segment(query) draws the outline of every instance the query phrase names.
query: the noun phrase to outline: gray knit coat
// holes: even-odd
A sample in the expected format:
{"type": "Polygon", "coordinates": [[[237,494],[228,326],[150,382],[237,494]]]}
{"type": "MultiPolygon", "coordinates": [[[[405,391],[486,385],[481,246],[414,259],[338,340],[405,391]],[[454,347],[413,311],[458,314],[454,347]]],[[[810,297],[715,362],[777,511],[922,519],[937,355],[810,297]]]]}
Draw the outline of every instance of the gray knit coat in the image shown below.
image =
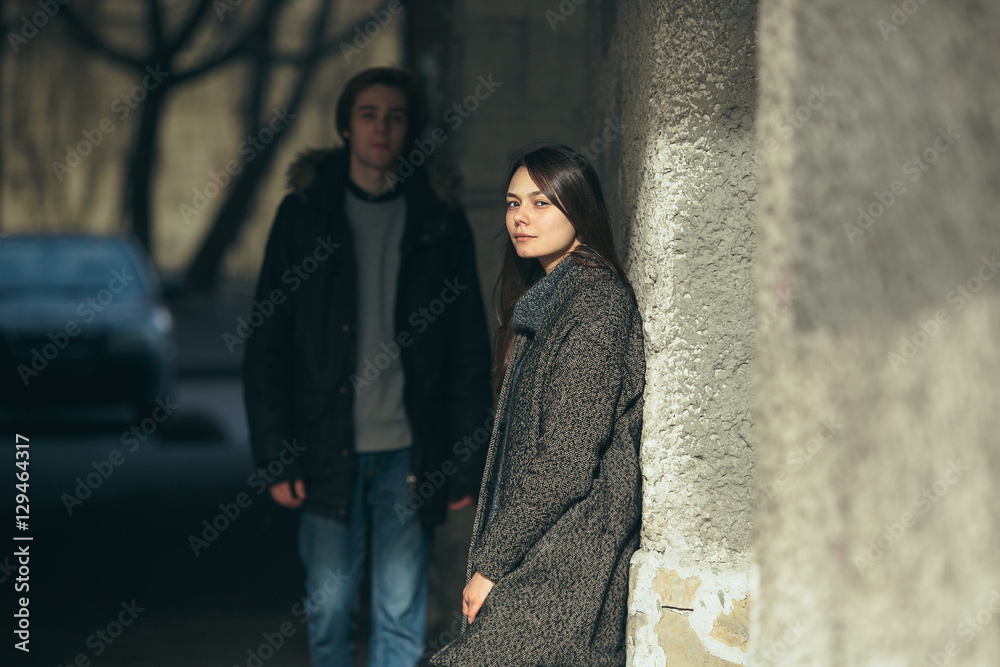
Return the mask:
{"type": "Polygon", "coordinates": [[[607,270],[584,266],[571,255],[521,297],[514,311],[515,340],[499,400],[497,425],[491,438],[471,542],[466,582],[477,570],[495,583],[473,623],[464,626],[461,635],[432,657],[431,664],[456,667],[620,667],[624,665],[629,562],[640,541],[641,483],[639,460],[645,366],[641,317],[624,284],[607,270]],[[486,517],[495,492],[497,511],[487,526],[486,517]],[[510,390],[512,369],[521,367],[515,392],[510,390]],[[502,477],[498,475],[500,442],[504,442],[502,477]]]}

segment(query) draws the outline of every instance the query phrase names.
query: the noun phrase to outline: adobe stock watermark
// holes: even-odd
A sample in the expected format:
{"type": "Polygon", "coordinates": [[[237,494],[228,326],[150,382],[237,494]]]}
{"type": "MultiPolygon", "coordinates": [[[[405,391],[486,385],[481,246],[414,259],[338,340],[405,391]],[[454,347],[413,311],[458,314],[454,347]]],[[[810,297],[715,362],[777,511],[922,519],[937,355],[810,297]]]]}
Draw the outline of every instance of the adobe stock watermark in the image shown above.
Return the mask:
{"type": "Polygon", "coordinates": [[[617,120],[610,118],[605,118],[603,122],[603,127],[599,133],[588,144],[580,145],[576,151],[592,163],[596,161],[597,157],[607,150],[610,144],[621,137],[623,128],[621,115],[617,120]]]}
{"type": "MultiPolygon", "coordinates": [[[[353,373],[350,378],[356,396],[360,394],[363,388],[370,386],[379,376],[386,369],[401,355],[403,349],[414,343],[414,336],[408,331],[400,331],[392,341],[380,343],[381,352],[377,353],[372,360],[367,358],[362,362],[362,374],[353,373]]],[[[416,329],[416,334],[421,334],[446,310],[448,305],[455,302],[461,293],[469,287],[459,282],[459,276],[452,279],[446,279],[439,297],[431,300],[426,306],[422,306],[408,316],[407,323],[416,329]]]]}
{"type": "MultiPolygon", "coordinates": [[[[433,129],[426,137],[415,140],[408,154],[400,154],[395,173],[386,172],[385,178],[390,188],[412,176],[418,166],[425,164],[436,151],[437,147],[448,139],[449,135],[440,126],[433,129]]],[[[450,131],[457,131],[465,121],[480,107],[481,103],[489,99],[503,83],[494,80],[492,73],[485,77],[480,75],[478,79],[479,84],[472,93],[450,107],[442,113],[442,120],[449,125],[450,131]]]]}
{"type": "Polygon", "coordinates": [[[760,488],[770,499],[778,489],[790,480],[789,470],[793,473],[801,469],[823,450],[824,446],[842,430],[843,426],[834,422],[834,416],[822,421],[820,427],[815,435],[807,440],[799,447],[794,448],[786,454],[783,467],[777,468],[770,480],[761,482],[760,488]]]}
{"type": "Polygon", "coordinates": [[[114,642],[124,633],[125,629],[133,625],[145,608],[138,606],[136,600],[132,598],[131,602],[122,601],[120,604],[121,610],[105,627],[99,628],[86,638],[85,645],[92,650],[89,654],[85,652],[78,653],[72,661],[66,664],[75,667],[91,667],[92,659],[102,656],[114,642]]]}
{"type": "Polygon", "coordinates": [[[1000,589],[994,587],[990,592],[990,597],[984,606],[977,611],[969,614],[956,625],[954,634],[951,639],[942,646],[940,651],[932,651],[928,653],[928,660],[937,667],[945,667],[960,653],[962,648],[970,643],[993,621],[995,616],[1000,614],[1000,589]]]}
{"type": "MultiPolygon", "coordinates": [[[[242,663],[246,667],[263,667],[264,663],[271,659],[298,631],[291,621],[282,621],[274,632],[264,632],[261,636],[263,640],[256,648],[246,648],[246,660],[242,663]]],[[[326,569],[324,582],[309,595],[302,598],[291,607],[290,614],[299,620],[300,626],[307,623],[309,609],[321,608],[326,605],[330,595],[335,593],[350,579],[338,570],[336,574],[330,569],[326,569]]],[[[233,667],[241,667],[239,663],[234,663],[233,667]]]]}
{"type": "MultiPolygon", "coordinates": [[[[459,468],[453,459],[449,458],[442,463],[439,470],[431,471],[424,471],[425,480],[417,484],[413,481],[405,506],[396,503],[394,510],[401,524],[405,523],[409,519],[439,490],[443,487],[448,479],[458,472],[459,468]]],[[[491,409],[483,425],[453,444],[451,453],[463,463],[467,462],[482,446],[490,441],[495,414],[491,409]]]]}
{"type": "Polygon", "coordinates": [[[256,495],[252,496],[246,492],[239,492],[231,503],[218,503],[219,513],[209,519],[203,520],[200,536],[193,533],[188,536],[188,543],[196,557],[213,543],[240,517],[244,510],[251,506],[255,498],[266,492],[270,485],[277,483],[284,470],[301,456],[305,449],[294,440],[282,442],[284,446],[275,459],[269,462],[266,467],[259,468],[247,478],[247,485],[254,490],[256,495]]]}
{"type": "Polygon", "coordinates": [[[295,119],[297,115],[288,112],[287,107],[283,107],[280,111],[276,108],[272,108],[272,117],[266,126],[259,129],[256,135],[249,136],[238,146],[238,154],[246,157],[242,164],[235,160],[231,160],[225,165],[225,169],[217,172],[210,170],[209,181],[201,188],[193,188],[194,195],[190,205],[185,203],[179,204],[179,211],[186,224],[190,224],[229,184],[234,177],[241,173],[243,169],[295,119]]]}
{"type": "MultiPolygon", "coordinates": [[[[877,190],[873,192],[874,200],[865,207],[858,207],[856,224],[844,223],[843,227],[849,241],[853,245],[857,237],[862,235],[872,227],[899,198],[906,194],[907,188],[902,180],[896,179],[889,186],[888,190],[877,190]]],[[[946,129],[938,128],[937,135],[929,146],[919,155],[914,155],[902,165],[901,169],[904,176],[908,177],[911,182],[917,182],[926,171],[939,159],[940,155],[947,152],[961,136],[950,126],[946,129]]]]}
{"type": "Polygon", "coordinates": [[[793,624],[786,624],[786,631],[781,639],[771,642],[766,649],[756,652],[754,664],[764,667],[774,664],[775,660],[779,660],[785,657],[791,647],[798,643],[807,632],[808,628],[802,625],[800,621],[797,621],[793,624]]]}
{"type": "MultiPolygon", "coordinates": [[[[230,353],[234,352],[237,346],[242,344],[288,299],[285,289],[275,287],[261,302],[254,298],[246,318],[237,317],[235,333],[227,332],[222,333],[222,339],[230,353]]],[[[280,277],[281,283],[288,286],[288,294],[297,291],[306,280],[319,269],[320,264],[328,260],[333,254],[333,250],[340,247],[339,243],[332,242],[332,234],[325,238],[318,236],[312,253],[284,271],[280,277]]]]}
{"type": "MultiPolygon", "coordinates": [[[[819,111],[835,93],[827,90],[825,84],[810,87],[810,94],[802,104],[781,119],[778,124],[778,130],[786,139],[790,137],[799,129],[812,119],[814,113],[819,111]]],[[[763,165],[778,148],[778,140],[771,136],[761,147],[763,152],[759,156],[759,163],[763,165]]]]}
{"type": "Polygon", "coordinates": [[[776,290],[777,304],[764,313],[757,316],[757,330],[758,334],[768,328],[778,317],[783,312],[792,308],[793,302],[796,298],[789,287],[786,287],[776,290]]]}
{"type": "Polygon", "coordinates": [[[909,21],[910,17],[914,15],[928,0],[904,0],[899,4],[893,4],[891,13],[888,21],[881,19],[877,20],[877,25],[884,39],[888,41],[890,33],[896,32],[909,21]]]}
{"type": "Polygon", "coordinates": [[[421,659],[428,659],[460,636],[464,623],[464,618],[462,614],[457,611],[453,611],[453,620],[448,629],[441,633],[436,639],[428,640],[425,644],[421,659]]]}
{"type": "Polygon", "coordinates": [[[382,30],[388,26],[395,17],[405,11],[401,0],[389,0],[384,7],[370,12],[372,19],[361,25],[355,26],[354,37],[350,43],[343,41],[339,45],[346,62],[350,63],[353,57],[360,54],[382,30]]]}
{"type": "Polygon", "coordinates": [[[894,372],[898,372],[900,368],[908,364],[922,348],[926,347],[950,320],[952,314],[961,311],[975,295],[983,289],[984,284],[992,279],[1000,270],[1000,265],[995,254],[990,258],[983,256],[976,272],[964,282],[955,286],[946,296],[947,303],[953,306],[951,314],[947,309],[937,309],[930,318],[919,320],[916,328],[909,334],[902,337],[898,346],[894,346],[887,355],[887,360],[894,372]]]}
{"type": "MultiPolygon", "coordinates": [[[[63,162],[53,161],[51,165],[60,184],[66,175],[71,173],[83,163],[84,159],[92,153],[95,147],[101,144],[106,136],[115,131],[116,123],[109,117],[103,117],[95,128],[82,130],[83,139],[75,145],[66,145],[66,156],[63,162]]],[[[149,92],[158,86],[171,73],[162,71],[158,65],[145,67],[146,74],[138,85],[128,92],[115,99],[110,106],[110,111],[116,115],[118,122],[124,121],[146,98],[149,92]]]]}
{"type": "Polygon", "coordinates": [[[100,488],[126,460],[126,453],[133,453],[157,431],[180,407],[180,403],[175,403],[169,395],[163,399],[157,398],[155,402],[156,406],[150,414],[121,435],[120,441],[123,446],[127,446],[124,452],[115,448],[103,460],[90,462],[93,470],[84,477],[75,478],[76,485],[72,493],[63,492],[61,499],[69,516],[100,488]]]}
{"type": "Polygon", "coordinates": [[[867,542],[865,551],[856,553],[853,560],[855,566],[862,574],[885,556],[898,542],[908,530],[918,523],[964,476],[970,469],[959,460],[948,461],[948,466],[937,480],[914,495],[911,502],[912,511],[906,511],[891,523],[884,523],[882,532],[874,539],[867,542]]]}
{"type": "Polygon", "coordinates": [[[582,6],[587,0],[562,0],[557,7],[557,11],[550,9],[546,10],[545,15],[552,31],[556,31],[560,23],[567,21],[570,16],[575,13],[578,7],[582,6]]]}
{"type": "Polygon", "coordinates": [[[39,31],[47,25],[58,14],[61,5],[67,5],[70,0],[38,0],[36,4],[41,9],[30,16],[22,16],[18,32],[8,32],[7,37],[14,53],[18,54],[21,48],[37,35],[39,31]]]}
{"type": "MultiPolygon", "coordinates": [[[[24,386],[27,387],[32,379],[39,376],[58,355],[69,345],[70,340],[81,334],[82,329],[78,320],[68,320],[62,331],[48,332],[47,337],[50,342],[31,349],[30,361],[26,364],[22,363],[17,366],[18,373],[24,386]]],[[[100,290],[92,297],[88,297],[77,305],[76,312],[86,323],[90,323],[114,300],[115,296],[123,292],[137,276],[130,274],[127,267],[123,266],[120,270],[111,270],[111,277],[104,288],[100,290]]]]}
{"type": "Polygon", "coordinates": [[[4,584],[11,576],[17,573],[17,569],[16,565],[11,563],[10,556],[6,556],[0,566],[0,584],[4,584]]]}

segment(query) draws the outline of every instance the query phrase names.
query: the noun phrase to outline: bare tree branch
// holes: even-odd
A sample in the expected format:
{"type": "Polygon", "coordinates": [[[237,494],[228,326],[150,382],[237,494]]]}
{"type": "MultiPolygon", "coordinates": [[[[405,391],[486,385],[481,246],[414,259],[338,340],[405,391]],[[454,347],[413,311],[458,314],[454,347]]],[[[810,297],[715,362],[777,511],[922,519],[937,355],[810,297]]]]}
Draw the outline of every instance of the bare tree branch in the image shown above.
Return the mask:
{"type": "MultiPolygon", "coordinates": [[[[313,43],[310,49],[304,53],[295,54],[277,53],[271,56],[272,62],[277,65],[286,65],[303,66],[313,59],[321,59],[338,49],[345,43],[349,43],[358,28],[363,28],[367,22],[371,20],[368,15],[364,15],[355,23],[343,31],[335,38],[325,42],[321,39],[317,42],[313,43]]],[[[386,10],[388,3],[382,5],[379,9],[386,10]]]]}
{"type": "Polygon", "coordinates": [[[198,65],[192,67],[184,71],[171,73],[174,84],[196,78],[246,53],[246,39],[240,39],[226,50],[219,54],[204,61],[198,65]]]}
{"type": "MultiPolygon", "coordinates": [[[[272,56],[273,63],[277,65],[286,65],[301,66],[305,65],[308,60],[315,57],[324,57],[338,48],[344,39],[334,41],[331,41],[310,50],[304,53],[295,54],[283,53],[279,53],[272,56]]],[[[351,33],[347,32],[340,37],[349,37],[351,33]]]]}
{"type": "MultiPolygon", "coordinates": [[[[289,135],[290,123],[274,133],[274,137],[257,156],[253,161],[246,164],[238,181],[234,184],[188,269],[184,279],[184,287],[189,290],[209,292],[214,288],[218,278],[222,258],[237,235],[256,194],[257,183],[270,166],[283,139],[289,135]]],[[[323,39],[333,0],[324,0],[316,18],[309,42],[312,46],[305,55],[299,76],[287,105],[288,114],[293,117],[297,114],[317,68],[321,61],[323,39]]]]}
{"type": "MultiPolygon", "coordinates": [[[[221,48],[218,52],[184,71],[173,73],[174,83],[196,78],[232,60],[250,52],[254,38],[260,31],[263,24],[272,19],[274,12],[286,0],[268,0],[243,32],[235,37],[229,46],[221,48]]],[[[198,18],[208,7],[210,0],[201,0],[193,18],[198,18]]],[[[189,23],[179,36],[185,35],[185,40],[196,23],[189,21],[189,23]]]]}
{"type": "Polygon", "coordinates": [[[165,37],[164,32],[162,9],[160,4],[160,0],[150,0],[149,5],[149,28],[153,44],[152,50],[154,54],[160,53],[163,47],[165,37]]]}
{"type": "Polygon", "coordinates": [[[118,50],[105,41],[100,39],[80,18],[68,3],[61,6],[60,14],[70,27],[77,40],[83,45],[96,51],[116,63],[141,71],[147,65],[145,61],[118,50]]]}
{"type": "Polygon", "coordinates": [[[173,58],[187,42],[198,25],[211,3],[211,0],[200,0],[193,11],[170,44],[165,49],[164,53],[166,61],[171,61],[173,58]]]}

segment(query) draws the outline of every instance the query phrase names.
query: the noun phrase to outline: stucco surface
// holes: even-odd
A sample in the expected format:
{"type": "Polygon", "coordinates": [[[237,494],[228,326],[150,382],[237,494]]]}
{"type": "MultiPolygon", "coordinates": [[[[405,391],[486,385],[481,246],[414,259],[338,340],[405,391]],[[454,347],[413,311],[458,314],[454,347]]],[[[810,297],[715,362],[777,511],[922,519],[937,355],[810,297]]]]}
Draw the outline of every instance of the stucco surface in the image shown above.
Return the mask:
{"type": "Polygon", "coordinates": [[[643,505],[642,547],[634,559],[630,626],[630,665],[743,663],[745,652],[710,635],[719,617],[747,600],[754,457],[750,424],[750,387],[754,318],[753,256],[756,185],[754,174],[754,131],[756,19],[754,2],[713,2],[601,3],[590,8],[590,76],[593,107],[590,116],[595,138],[605,118],[621,119],[622,139],[608,143],[595,160],[609,191],[622,252],[642,309],[646,336],[647,382],[642,453],[643,505]],[[702,580],[694,612],[666,610],[653,582],[680,571],[702,580]]]}
{"type": "Polygon", "coordinates": [[[597,160],[612,191],[614,214],[622,226],[623,252],[644,314],[648,365],[643,457],[644,483],[643,547],[703,561],[741,560],[749,543],[752,461],[749,406],[750,365],[753,347],[753,288],[751,268],[756,187],[753,171],[753,131],[755,22],[752,5],[738,2],[666,3],[621,3],[608,58],[596,55],[597,101],[607,106],[604,116],[621,117],[625,138],[597,160]]]}

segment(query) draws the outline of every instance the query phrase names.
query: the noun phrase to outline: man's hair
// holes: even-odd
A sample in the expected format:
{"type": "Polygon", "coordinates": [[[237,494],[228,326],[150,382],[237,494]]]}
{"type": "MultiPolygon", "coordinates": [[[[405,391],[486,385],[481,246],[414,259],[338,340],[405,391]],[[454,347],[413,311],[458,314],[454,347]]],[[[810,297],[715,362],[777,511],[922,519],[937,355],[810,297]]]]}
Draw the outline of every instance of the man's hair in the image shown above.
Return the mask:
{"type": "Polygon", "coordinates": [[[374,85],[382,85],[399,89],[407,96],[407,144],[413,141],[426,123],[426,106],[421,90],[412,76],[404,70],[396,68],[381,67],[364,70],[350,79],[345,86],[338,100],[336,108],[336,128],[339,136],[346,144],[350,141],[344,138],[343,132],[350,130],[351,113],[358,96],[365,90],[374,85]]]}

